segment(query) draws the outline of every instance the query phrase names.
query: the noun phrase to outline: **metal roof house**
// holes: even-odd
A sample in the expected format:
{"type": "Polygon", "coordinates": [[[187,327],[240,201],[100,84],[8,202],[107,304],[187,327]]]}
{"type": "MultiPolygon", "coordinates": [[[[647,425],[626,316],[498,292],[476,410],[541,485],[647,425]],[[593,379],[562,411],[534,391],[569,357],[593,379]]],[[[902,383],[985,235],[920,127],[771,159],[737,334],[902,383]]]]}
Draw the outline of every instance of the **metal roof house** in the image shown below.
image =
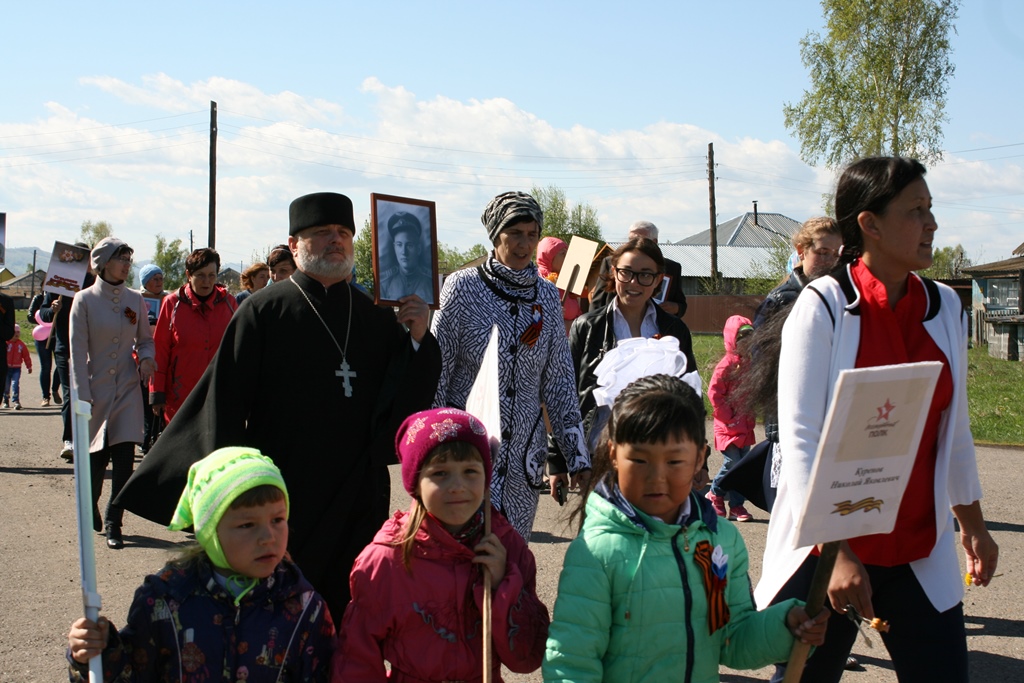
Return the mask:
{"type": "MultiPolygon", "coordinates": [[[[770,260],[774,250],[791,243],[792,237],[800,228],[800,222],[778,213],[760,213],[755,211],[742,214],[716,226],[718,271],[721,275],[724,292],[742,294],[745,281],[763,272],[764,264],[770,260]]],[[[681,264],[682,288],[686,296],[706,294],[703,283],[711,278],[711,231],[709,229],[673,243],[659,243],[664,256],[681,264]]],[[[614,247],[620,246],[619,242],[610,244],[614,247]]]]}
{"type": "Polygon", "coordinates": [[[1024,243],[1013,251],[1014,257],[997,262],[964,268],[963,272],[973,279],[973,300],[976,322],[975,329],[981,332],[983,328],[988,342],[990,356],[1007,360],[1024,360],[1024,243]]]}

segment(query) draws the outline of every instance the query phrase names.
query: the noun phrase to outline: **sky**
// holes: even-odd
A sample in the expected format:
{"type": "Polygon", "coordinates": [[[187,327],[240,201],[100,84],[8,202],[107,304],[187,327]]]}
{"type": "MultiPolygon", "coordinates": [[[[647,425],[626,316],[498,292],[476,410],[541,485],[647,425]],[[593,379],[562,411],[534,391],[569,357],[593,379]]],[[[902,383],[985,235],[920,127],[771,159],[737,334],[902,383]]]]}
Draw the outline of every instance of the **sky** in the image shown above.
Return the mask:
{"type": "MultiPolygon", "coordinates": [[[[833,172],[801,161],[798,140],[784,127],[782,105],[797,102],[811,81],[798,53],[801,37],[824,26],[816,0],[689,2],[528,1],[512,3],[450,2],[323,2],[31,3],[3,0],[3,54],[0,66],[0,212],[7,212],[7,246],[51,248],[55,240],[74,241],[84,220],[107,220],[143,261],[152,257],[156,236],[207,245],[211,99],[218,107],[216,245],[225,266],[247,265],[287,237],[288,204],[308,192],[337,191],[352,197],[360,230],[374,193],[434,201],[439,241],[462,250],[487,240],[478,216],[492,196],[507,190],[556,185],[572,200],[596,208],[606,240],[621,239],[633,220],[651,220],[660,227],[662,241],[678,240],[709,228],[707,152],[714,145],[718,223],[752,209],[803,219],[822,213],[823,197],[836,183],[833,172]]],[[[964,1],[952,40],[956,70],[947,94],[944,158],[927,173],[938,222],[936,246],[963,245],[976,264],[1008,258],[1024,238],[1024,4],[1016,0],[964,1]]]]}

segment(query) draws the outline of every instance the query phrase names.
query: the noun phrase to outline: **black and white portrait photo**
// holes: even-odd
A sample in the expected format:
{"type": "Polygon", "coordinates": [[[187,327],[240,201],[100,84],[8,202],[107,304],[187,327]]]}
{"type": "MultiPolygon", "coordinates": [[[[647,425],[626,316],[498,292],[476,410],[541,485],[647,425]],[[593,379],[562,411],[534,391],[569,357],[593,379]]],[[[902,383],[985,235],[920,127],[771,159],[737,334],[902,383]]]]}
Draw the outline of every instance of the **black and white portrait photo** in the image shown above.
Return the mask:
{"type": "Polygon", "coordinates": [[[403,297],[414,294],[420,296],[431,308],[436,308],[439,298],[437,284],[436,217],[434,202],[376,194],[371,194],[376,295],[377,303],[396,303],[403,297]]]}

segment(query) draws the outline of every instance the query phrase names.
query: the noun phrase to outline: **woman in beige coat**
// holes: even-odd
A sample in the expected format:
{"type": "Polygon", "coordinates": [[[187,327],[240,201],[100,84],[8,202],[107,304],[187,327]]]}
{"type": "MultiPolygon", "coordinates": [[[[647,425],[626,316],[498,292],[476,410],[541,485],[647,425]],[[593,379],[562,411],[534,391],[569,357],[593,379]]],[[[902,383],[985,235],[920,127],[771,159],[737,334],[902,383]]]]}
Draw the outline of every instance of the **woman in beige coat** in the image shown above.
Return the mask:
{"type": "MultiPolygon", "coordinates": [[[[97,505],[107,464],[113,462],[111,502],[132,473],[136,445],[143,441],[143,404],[139,381],[147,382],[155,370],[153,339],[142,295],[126,286],[133,250],[121,240],[108,236],[92,249],[91,260],[93,270],[98,276],[94,284],[78,293],[73,300],[70,316],[70,334],[72,377],[79,398],[92,404],[89,433],[94,523],[97,532],[102,528],[97,505]]],[[[107,545],[115,550],[123,547],[121,528],[123,509],[108,503],[105,513],[107,545]]]]}

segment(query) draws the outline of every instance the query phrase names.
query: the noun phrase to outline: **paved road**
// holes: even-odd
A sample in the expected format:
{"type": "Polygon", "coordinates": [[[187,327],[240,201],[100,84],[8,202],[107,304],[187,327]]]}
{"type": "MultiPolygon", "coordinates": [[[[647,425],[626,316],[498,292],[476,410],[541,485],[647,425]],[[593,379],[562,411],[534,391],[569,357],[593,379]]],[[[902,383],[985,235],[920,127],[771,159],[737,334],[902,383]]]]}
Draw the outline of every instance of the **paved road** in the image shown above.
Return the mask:
{"type": "MultiPolygon", "coordinates": [[[[72,468],[58,457],[60,427],[59,408],[39,408],[39,387],[34,374],[22,376],[23,412],[0,410],[0,683],[28,683],[66,680],[63,655],[69,624],[82,613],[77,558],[72,468]]],[[[1024,453],[1018,450],[979,448],[986,515],[1002,551],[1001,576],[988,589],[970,588],[965,599],[973,681],[1024,681],[1024,586],[1020,564],[1024,554],[1024,520],[1020,493],[1024,488],[1024,453]]],[[[157,570],[183,540],[183,536],[131,515],[125,515],[125,550],[111,552],[96,535],[96,558],[104,613],[122,624],[134,592],[145,574],[157,570]]],[[[542,501],[531,546],[538,560],[540,598],[552,608],[563,554],[572,535],[565,512],[578,500],[573,496],[564,510],[548,498],[542,501]]],[[[861,640],[854,651],[865,667],[846,674],[843,680],[855,683],[891,683],[897,681],[878,638],[869,650],[861,640]]],[[[750,551],[752,578],[759,574],[767,518],[757,510],[754,521],[740,526],[750,551]]],[[[740,683],[765,680],[765,672],[731,672],[723,669],[722,681],[740,683]]],[[[409,503],[398,478],[397,468],[393,468],[393,508],[404,507],[409,503]]],[[[508,675],[508,681],[541,681],[539,673],[525,676],[508,675]]]]}

